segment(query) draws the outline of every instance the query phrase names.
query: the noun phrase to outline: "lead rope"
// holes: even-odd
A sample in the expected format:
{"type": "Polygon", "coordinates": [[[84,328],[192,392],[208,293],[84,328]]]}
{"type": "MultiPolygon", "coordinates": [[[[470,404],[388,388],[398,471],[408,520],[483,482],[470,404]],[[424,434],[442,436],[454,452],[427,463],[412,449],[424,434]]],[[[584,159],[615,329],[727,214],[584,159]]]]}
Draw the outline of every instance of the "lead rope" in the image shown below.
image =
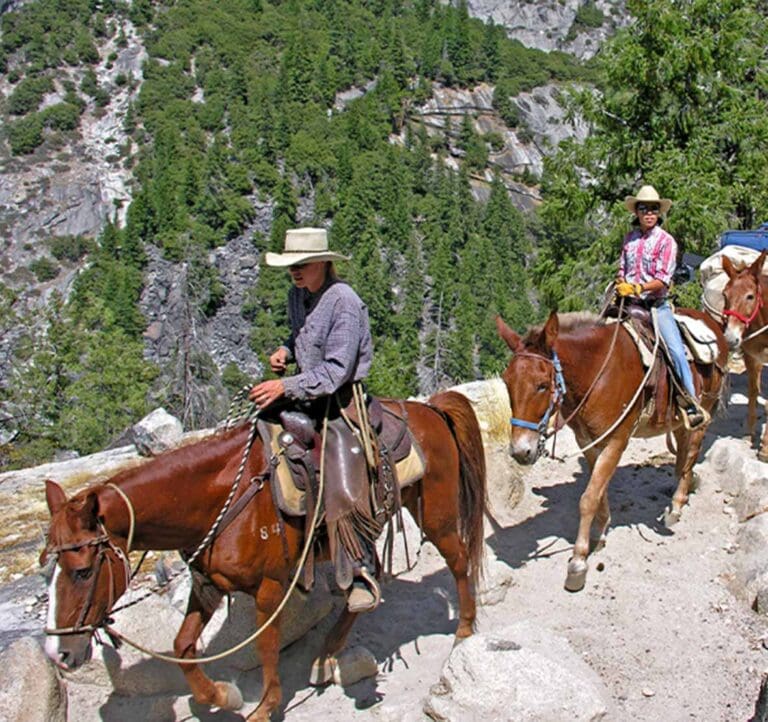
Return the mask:
{"type": "MultiPolygon", "coordinates": [[[[278,606],[270,616],[254,633],[244,640],[231,648],[215,655],[191,659],[183,658],[156,652],[134,642],[112,628],[105,625],[105,630],[130,646],[156,659],[179,664],[201,664],[216,661],[226,657],[238,651],[255,640],[268,628],[283,609],[298,582],[300,576],[309,551],[313,542],[318,523],[320,509],[322,504],[318,503],[315,507],[312,523],[312,533],[308,534],[296,571],[286,593],[278,606]]],[[[320,474],[318,488],[318,500],[322,499],[324,484],[324,477],[325,455],[330,398],[329,396],[323,420],[320,465],[320,474]]]]}
{"type": "Polygon", "coordinates": [[[632,398],[615,422],[599,437],[577,451],[558,458],[561,461],[577,456],[593,447],[602,441],[615,430],[618,426],[626,417],[634,406],[645,386],[655,366],[660,341],[659,336],[656,309],[652,308],[651,310],[654,328],[655,340],[653,351],[653,359],[654,359],[632,398]]]}

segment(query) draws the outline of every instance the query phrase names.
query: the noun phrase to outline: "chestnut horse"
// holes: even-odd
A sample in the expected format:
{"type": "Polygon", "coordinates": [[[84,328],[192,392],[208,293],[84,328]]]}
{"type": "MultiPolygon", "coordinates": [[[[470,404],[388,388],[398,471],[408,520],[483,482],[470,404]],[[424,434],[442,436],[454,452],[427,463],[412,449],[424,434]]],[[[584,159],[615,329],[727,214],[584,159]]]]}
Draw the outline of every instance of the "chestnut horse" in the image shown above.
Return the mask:
{"type": "MultiPolygon", "coordinates": [[[[766,251],[763,251],[751,265],[740,269],[735,268],[731,260],[724,254],[722,258],[722,266],[729,279],[723,290],[724,299],[723,322],[726,339],[732,350],[741,347],[748,380],[748,403],[747,426],[750,436],[754,434],[757,417],[757,400],[760,392],[762,367],[768,360],[768,288],[762,274],[766,251]]],[[[762,461],[768,461],[768,424],[759,443],[758,458],[762,461]]],[[[768,414],[768,400],[765,410],[768,414]]]]}
{"type": "MultiPolygon", "coordinates": [[[[655,413],[650,420],[640,422],[645,400],[643,393],[636,394],[644,379],[645,371],[636,344],[624,327],[600,322],[594,315],[574,314],[561,320],[553,311],[543,327],[535,327],[521,338],[500,317],[496,319],[498,333],[514,354],[502,376],[507,388],[513,416],[510,434],[510,454],[521,464],[533,464],[541,451],[549,420],[558,412],[572,429],[591,469],[591,476],[579,504],[580,520],[572,557],[569,561],[565,586],[568,591],[579,591],[584,587],[588,566],[586,560],[592,546],[603,545],[610,521],[607,488],[631,436],[649,437],[672,431],[677,442],[676,473],[679,481],[666,519],[671,524],[678,520],[691,488],[692,472],[705,432],[704,424],[692,431],[687,430],[678,416],[666,415],[662,422],[655,413]]],[[[718,399],[724,376],[727,348],[722,332],[711,318],[702,312],[686,310],[686,314],[702,319],[717,335],[719,356],[717,365],[694,365],[692,369],[696,386],[706,410],[713,409],[718,399]]]]}
{"type": "MultiPolygon", "coordinates": [[[[194,550],[209,532],[232,487],[242,460],[244,465],[243,479],[262,480],[270,465],[258,435],[245,459],[243,454],[252,425],[245,424],[163,454],[141,466],[121,472],[107,482],[83,490],[68,500],[58,484],[46,481],[46,497],[51,516],[45,555],[56,555],[57,563],[49,592],[47,654],[64,669],[74,669],[89,658],[92,633],[108,624],[111,609],[129,581],[128,544],[132,535],[131,550],[194,550]]],[[[472,634],[476,612],[473,586],[481,572],[483,549],[483,517],[486,507],[485,457],[479,425],[468,399],[454,391],[438,393],[425,402],[404,402],[408,425],[423,452],[426,468],[421,481],[402,489],[402,501],[444,558],[456,581],[459,605],[457,641],[472,634]]],[[[256,599],[256,623],[260,627],[280,605],[304,548],[304,519],[279,514],[267,482],[191,565],[215,585],[213,603],[207,583],[205,600],[193,583],[185,618],[174,641],[175,656],[181,660],[195,658],[197,640],[224,593],[242,590],[256,599]]],[[[281,704],[282,691],[278,673],[279,617],[256,639],[263,666],[263,695],[250,720],[266,720],[281,704]]],[[[243,703],[238,688],[230,683],[210,680],[198,664],[180,664],[196,702],[228,709],[236,709],[243,703]]],[[[345,609],[328,636],[313,669],[318,685],[328,681],[334,658],[343,647],[357,615],[345,609]]],[[[393,413],[402,413],[400,402],[385,401],[393,413]]],[[[242,483],[232,501],[235,505],[248,483],[242,483]]]]}

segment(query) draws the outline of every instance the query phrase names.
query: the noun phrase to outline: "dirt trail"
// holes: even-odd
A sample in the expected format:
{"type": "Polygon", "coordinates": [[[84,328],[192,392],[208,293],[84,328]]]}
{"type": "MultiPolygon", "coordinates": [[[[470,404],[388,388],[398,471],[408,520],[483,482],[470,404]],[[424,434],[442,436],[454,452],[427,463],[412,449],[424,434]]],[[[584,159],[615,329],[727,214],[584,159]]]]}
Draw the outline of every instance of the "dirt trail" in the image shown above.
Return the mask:
{"type": "MultiPolygon", "coordinates": [[[[673,490],[673,459],[662,438],[632,441],[610,486],[612,521],[606,547],[592,555],[585,590],[575,594],[564,591],[566,565],[576,530],[578,500],[587,478],[585,464],[576,455],[563,462],[545,459],[524,470],[512,463],[501,445],[487,450],[491,496],[498,523],[487,523],[487,545],[495,558],[492,577],[512,579],[503,602],[480,608],[477,631],[490,633],[524,619],[566,639],[601,678],[611,699],[607,720],[745,722],[753,716],[762,674],[768,671],[768,652],[762,643],[768,636],[768,622],[733,597],[726,587],[736,526],[727,497],[712,480],[704,478],[677,525],[669,531],[660,520],[673,490]],[[522,498],[513,498],[522,478],[522,498]]],[[[441,558],[429,544],[420,550],[418,566],[384,585],[384,602],[374,613],[360,618],[350,637],[350,645],[363,644],[376,656],[380,673],[347,688],[312,689],[307,682],[312,659],[318,654],[330,618],[280,655],[283,684],[286,721],[423,720],[422,704],[451,650],[456,623],[455,586],[441,558]]],[[[260,670],[253,670],[238,678],[246,703],[240,713],[211,712],[192,703],[189,696],[139,698],[88,690],[88,685],[70,686],[69,717],[84,722],[111,720],[203,720],[221,722],[240,720],[254,709],[260,693],[260,670]]],[[[736,403],[709,428],[704,451],[720,436],[741,437],[745,406],[736,403]]],[[[566,431],[558,436],[558,454],[576,451],[572,436],[566,431]]],[[[743,393],[743,377],[734,377],[732,391],[743,393]]],[[[754,454],[743,441],[744,454],[754,454]]]]}

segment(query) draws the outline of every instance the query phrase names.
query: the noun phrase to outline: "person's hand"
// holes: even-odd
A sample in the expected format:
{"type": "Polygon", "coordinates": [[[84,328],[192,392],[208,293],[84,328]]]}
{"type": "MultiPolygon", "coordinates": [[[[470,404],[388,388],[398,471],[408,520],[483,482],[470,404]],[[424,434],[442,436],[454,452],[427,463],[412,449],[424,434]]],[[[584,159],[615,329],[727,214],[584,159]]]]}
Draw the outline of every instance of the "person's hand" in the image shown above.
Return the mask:
{"type": "Polygon", "coordinates": [[[280,347],[269,357],[269,361],[272,371],[278,375],[282,375],[286,372],[288,351],[285,347],[280,347]]]}
{"type": "Polygon", "coordinates": [[[249,394],[249,400],[257,404],[260,408],[264,408],[268,406],[284,396],[285,392],[283,381],[279,379],[274,379],[261,382],[253,387],[249,394]]]}
{"type": "Polygon", "coordinates": [[[642,292],[642,286],[639,284],[632,284],[623,280],[617,284],[615,288],[617,294],[621,297],[632,295],[640,296],[642,292]]]}

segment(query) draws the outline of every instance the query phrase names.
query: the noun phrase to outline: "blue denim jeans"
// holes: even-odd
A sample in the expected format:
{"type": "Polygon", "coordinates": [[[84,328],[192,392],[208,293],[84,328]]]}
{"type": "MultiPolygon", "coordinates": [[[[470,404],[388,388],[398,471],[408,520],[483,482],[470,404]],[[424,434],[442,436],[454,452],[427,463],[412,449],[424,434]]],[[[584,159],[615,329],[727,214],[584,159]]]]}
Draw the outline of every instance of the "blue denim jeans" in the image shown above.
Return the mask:
{"type": "Polygon", "coordinates": [[[657,314],[659,330],[671,357],[676,375],[692,399],[697,398],[689,364],[686,358],[684,344],[670,304],[666,300],[657,307],[657,314]]]}

